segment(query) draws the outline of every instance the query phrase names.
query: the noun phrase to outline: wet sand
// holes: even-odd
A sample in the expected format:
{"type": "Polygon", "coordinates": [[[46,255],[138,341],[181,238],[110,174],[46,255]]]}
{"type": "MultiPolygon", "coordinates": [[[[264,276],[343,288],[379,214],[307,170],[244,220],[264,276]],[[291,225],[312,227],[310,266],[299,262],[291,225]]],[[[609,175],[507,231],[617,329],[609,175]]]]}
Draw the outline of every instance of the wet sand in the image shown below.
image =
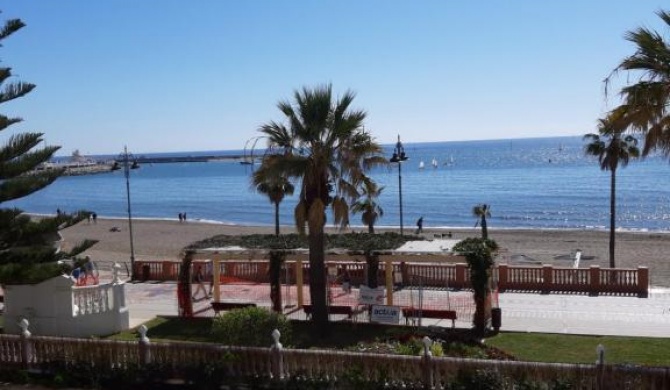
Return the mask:
{"type": "MultiPolygon", "coordinates": [[[[584,257],[579,267],[589,267],[593,265],[609,267],[608,247],[609,233],[605,231],[577,230],[541,230],[537,229],[501,230],[491,229],[488,236],[498,242],[502,249],[499,261],[515,264],[527,264],[540,263],[572,267],[570,256],[577,249],[581,249],[584,257]]],[[[133,220],[133,238],[136,260],[178,260],[180,251],[190,243],[219,234],[237,235],[259,233],[273,234],[274,227],[237,226],[203,223],[192,221],[185,222],[162,220],[133,220]]],[[[617,232],[616,264],[618,268],[635,268],[639,266],[649,267],[652,285],[670,287],[670,234],[617,232]]],[[[64,248],[68,247],[87,238],[99,240],[98,244],[84,253],[104,266],[116,262],[129,262],[130,252],[128,221],[121,219],[98,219],[96,224],[84,222],[61,231],[64,248]],[[115,226],[119,231],[111,231],[115,226]]],[[[453,229],[453,239],[461,239],[472,236],[479,236],[480,229],[453,229]]],[[[423,235],[429,239],[447,232],[443,230],[427,229],[423,235]]],[[[295,231],[294,227],[284,226],[281,232],[290,233],[295,231]]]]}

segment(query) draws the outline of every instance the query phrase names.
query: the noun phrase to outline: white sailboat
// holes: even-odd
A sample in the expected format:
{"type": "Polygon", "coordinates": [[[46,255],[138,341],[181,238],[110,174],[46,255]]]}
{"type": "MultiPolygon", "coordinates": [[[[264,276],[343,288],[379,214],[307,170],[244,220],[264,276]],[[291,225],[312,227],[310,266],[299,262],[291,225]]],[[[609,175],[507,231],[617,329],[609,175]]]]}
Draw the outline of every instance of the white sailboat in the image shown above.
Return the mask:
{"type": "Polygon", "coordinates": [[[438,161],[434,158],[433,158],[431,163],[433,167],[433,168],[437,168],[438,166],[438,161]]]}
{"type": "Polygon", "coordinates": [[[425,165],[423,161],[420,161],[419,165],[419,169],[424,169],[425,165]]]}

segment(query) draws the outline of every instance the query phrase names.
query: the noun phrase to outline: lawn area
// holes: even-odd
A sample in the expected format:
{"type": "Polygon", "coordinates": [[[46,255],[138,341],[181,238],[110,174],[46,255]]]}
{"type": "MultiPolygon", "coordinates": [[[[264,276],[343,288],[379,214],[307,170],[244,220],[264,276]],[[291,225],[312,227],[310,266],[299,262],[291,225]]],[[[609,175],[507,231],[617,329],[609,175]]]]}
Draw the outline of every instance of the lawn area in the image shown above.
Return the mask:
{"type": "MultiPolygon", "coordinates": [[[[343,349],[357,344],[362,341],[370,341],[394,334],[411,332],[411,329],[403,326],[393,326],[377,324],[358,324],[347,322],[331,322],[329,337],[325,338],[315,336],[312,331],[313,323],[306,321],[292,321],[293,344],[285,347],[304,348],[330,348],[343,349]]],[[[217,342],[210,334],[212,324],[212,318],[202,318],[182,319],[170,317],[158,317],[144,324],[148,327],[147,337],[155,341],[182,341],[205,342],[217,342]]],[[[137,340],[139,336],[135,328],[109,337],[110,339],[125,340],[137,340]]],[[[268,347],[272,342],[271,336],[268,335],[268,347]]]]}
{"type": "MultiPolygon", "coordinates": [[[[658,366],[662,365],[670,366],[670,339],[656,338],[600,336],[585,336],[557,334],[523,333],[505,332],[487,339],[485,344],[503,351],[519,360],[545,362],[584,363],[593,363],[596,359],[596,348],[599,343],[605,345],[605,359],[607,363],[626,363],[658,366]]],[[[369,342],[385,338],[390,335],[411,332],[410,328],[399,326],[390,326],[371,324],[358,324],[346,322],[331,322],[331,332],[328,338],[313,337],[311,322],[297,321],[292,324],[294,337],[293,345],[285,345],[286,347],[303,348],[325,348],[346,349],[360,342],[369,342]]],[[[210,333],[212,318],[196,318],[187,320],[168,317],[159,317],[145,324],[149,328],[148,335],[153,341],[174,341],[215,342],[210,333]]],[[[138,336],[134,329],[109,337],[114,339],[129,340],[137,340],[138,336]]],[[[268,346],[272,343],[268,335],[268,346]]]]}
{"type": "Polygon", "coordinates": [[[670,339],[662,338],[600,336],[588,336],[557,334],[522,333],[505,332],[487,339],[486,344],[503,350],[514,356],[519,360],[545,362],[586,363],[592,363],[596,361],[596,349],[599,343],[605,347],[605,363],[626,363],[659,366],[670,366],[670,339]]]}

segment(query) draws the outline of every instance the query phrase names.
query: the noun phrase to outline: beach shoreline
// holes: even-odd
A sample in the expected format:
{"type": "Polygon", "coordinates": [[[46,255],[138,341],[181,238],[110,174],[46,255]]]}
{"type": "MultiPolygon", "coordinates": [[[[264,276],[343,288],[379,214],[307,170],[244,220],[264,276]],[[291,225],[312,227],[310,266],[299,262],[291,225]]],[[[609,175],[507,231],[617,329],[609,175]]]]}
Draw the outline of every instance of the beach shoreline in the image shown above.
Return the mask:
{"type": "MultiPolygon", "coordinates": [[[[512,264],[527,265],[549,264],[565,267],[573,267],[570,257],[578,248],[586,259],[581,261],[580,267],[585,268],[595,265],[605,268],[609,268],[609,232],[600,230],[558,229],[505,229],[489,229],[489,236],[496,241],[502,249],[499,261],[512,264]]],[[[182,221],[166,219],[133,219],[133,240],[136,260],[178,260],[181,250],[191,243],[217,235],[274,234],[274,226],[233,225],[206,221],[182,221]]],[[[617,232],[616,262],[617,268],[636,268],[643,265],[650,269],[650,279],[653,286],[670,287],[670,263],[667,259],[667,251],[670,246],[670,235],[662,232],[617,232]]],[[[96,223],[85,221],[61,231],[62,245],[66,249],[86,239],[99,240],[97,244],[84,253],[98,263],[109,264],[115,262],[128,263],[130,256],[130,238],[127,219],[99,218],[96,223]]],[[[430,239],[448,232],[452,232],[452,238],[457,240],[481,235],[480,229],[470,228],[429,228],[424,229],[423,236],[430,239]]],[[[294,226],[282,226],[282,233],[295,233],[294,226]]],[[[361,226],[346,230],[359,232],[366,231],[361,226]]],[[[335,233],[337,229],[330,227],[326,232],[335,233]]],[[[378,228],[378,232],[398,229],[378,228]]],[[[406,232],[411,233],[414,227],[407,227],[406,232]]]]}

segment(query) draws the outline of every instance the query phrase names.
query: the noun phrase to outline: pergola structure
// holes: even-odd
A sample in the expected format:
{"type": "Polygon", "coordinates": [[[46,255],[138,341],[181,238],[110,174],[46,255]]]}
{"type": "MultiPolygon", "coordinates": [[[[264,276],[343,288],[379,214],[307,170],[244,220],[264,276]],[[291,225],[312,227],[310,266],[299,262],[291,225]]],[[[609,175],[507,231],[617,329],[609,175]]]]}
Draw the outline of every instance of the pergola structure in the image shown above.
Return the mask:
{"type": "MultiPolygon", "coordinates": [[[[284,261],[293,263],[295,275],[295,282],[297,290],[297,303],[299,308],[304,305],[304,285],[303,264],[309,264],[309,253],[307,249],[277,250],[233,248],[208,248],[198,250],[193,256],[193,260],[197,262],[206,261],[212,261],[213,295],[213,302],[221,302],[221,294],[220,290],[222,263],[225,270],[227,263],[238,263],[242,261],[269,261],[271,251],[282,251],[285,255],[284,261]]],[[[379,258],[379,263],[384,265],[385,274],[386,304],[393,305],[394,272],[394,264],[401,264],[406,262],[432,264],[458,264],[464,281],[466,266],[464,257],[455,255],[450,252],[437,253],[431,252],[378,251],[372,253],[379,258]]],[[[345,250],[333,250],[326,253],[325,262],[330,264],[347,263],[352,262],[366,264],[366,258],[365,253],[345,250]]]]}

